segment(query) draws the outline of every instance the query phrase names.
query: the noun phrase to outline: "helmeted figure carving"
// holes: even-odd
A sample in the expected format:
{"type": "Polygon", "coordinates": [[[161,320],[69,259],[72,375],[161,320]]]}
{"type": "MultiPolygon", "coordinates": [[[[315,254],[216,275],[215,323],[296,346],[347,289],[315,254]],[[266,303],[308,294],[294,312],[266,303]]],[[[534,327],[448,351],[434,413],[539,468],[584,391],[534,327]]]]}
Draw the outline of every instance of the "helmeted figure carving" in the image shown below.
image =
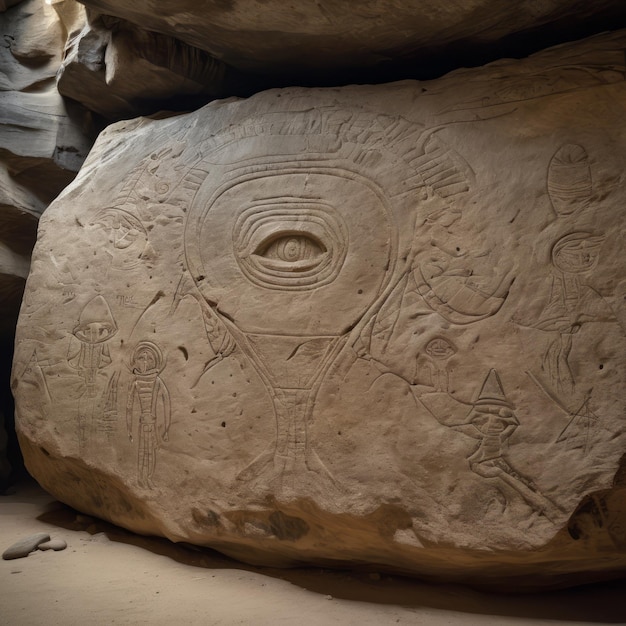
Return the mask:
{"type": "Polygon", "coordinates": [[[170,394],[159,375],[165,365],[164,358],[158,346],[149,341],[141,341],[136,347],[132,355],[133,378],[129,389],[126,416],[129,440],[133,441],[132,433],[136,401],[139,409],[138,440],[138,472],[140,485],[152,488],[152,479],[156,465],[156,453],[161,441],[168,441],[171,418],[170,394]]]}
{"type": "Polygon", "coordinates": [[[117,326],[106,300],[100,295],[93,298],[83,309],[80,315],[78,324],[73,331],[73,339],[70,344],[68,355],[68,364],[80,375],[84,382],[84,391],[79,404],[79,448],[84,448],[96,428],[95,421],[101,417],[97,404],[107,402],[103,396],[107,391],[108,376],[98,376],[112,361],[109,348],[106,342],[117,333],[117,326]]]}
{"type": "Polygon", "coordinates": [[[588,285],[582,276],[592,271],[598,263],[599,251],[605,238],[585,232],[574,232],[563,237],[557,241],[552,250],[552,281],[549,300],[535,326],[542,331],[553,333],[554,337],[544,354],[544,366],[550,376],[553,385],[559,392],[572,393],[575,384],[575,380],[569,364],[569,358],[573,343],[573,336],[579,332],[582,325],[590,322],[609,321],[615,318],[610,308],[598,292],[588,285]]]}

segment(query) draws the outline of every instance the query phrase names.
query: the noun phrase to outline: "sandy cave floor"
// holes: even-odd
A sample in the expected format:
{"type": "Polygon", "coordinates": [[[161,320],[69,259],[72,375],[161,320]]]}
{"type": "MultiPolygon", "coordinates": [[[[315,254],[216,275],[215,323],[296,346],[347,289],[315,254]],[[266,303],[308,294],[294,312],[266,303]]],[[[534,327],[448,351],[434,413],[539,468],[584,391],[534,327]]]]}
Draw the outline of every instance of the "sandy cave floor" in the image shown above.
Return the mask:
{"type": "Polygon", "coordinates": [[[54,500],[33,481],[23,481],[0,497],[0,551],[26,535],[43,531],[68,543],[65,551],[35,551],[25,558],[0,562],[0,626],[145,624],[218,625],[247,624],[265,626],[280,624],[311,625],[362,625],[413,624],[438,626],[580,624],[626,624],[626,579],[561,591],[520,596],[488,594],[457,586],[432,585],[409,579],[371,573],[308,569],[286,570],[250,567],[209,551],[197,551],[160,539],[137,536],[98,520],[84,516],[54,500]]]}

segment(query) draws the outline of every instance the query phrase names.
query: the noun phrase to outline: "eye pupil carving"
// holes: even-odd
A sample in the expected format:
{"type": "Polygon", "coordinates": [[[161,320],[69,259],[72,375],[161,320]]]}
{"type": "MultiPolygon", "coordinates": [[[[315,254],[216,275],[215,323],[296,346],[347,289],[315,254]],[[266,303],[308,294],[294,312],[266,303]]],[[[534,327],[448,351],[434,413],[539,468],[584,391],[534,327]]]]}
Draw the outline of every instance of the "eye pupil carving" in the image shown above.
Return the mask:
{"type": "Polygon", "coordinates": [[[325,247],[319,242],[307,235],[293,235],[280,236],[261,249],[258,254],[268,259],[280,261],[287,263],[295,263],[313,259],[326,252],[325,247]]]}
{"type": "Polygon", "coordinates": [[[339,273],[347,253],[347,237],[346,228],[341,216],[332,206],[299,198],[283,197],[261,204],[254,204],[242,211],[233,227],[233,247],[239,267],[251,281],[261,287],[272,289],[300,291],[317,288],[330,283],[339,273]]]}

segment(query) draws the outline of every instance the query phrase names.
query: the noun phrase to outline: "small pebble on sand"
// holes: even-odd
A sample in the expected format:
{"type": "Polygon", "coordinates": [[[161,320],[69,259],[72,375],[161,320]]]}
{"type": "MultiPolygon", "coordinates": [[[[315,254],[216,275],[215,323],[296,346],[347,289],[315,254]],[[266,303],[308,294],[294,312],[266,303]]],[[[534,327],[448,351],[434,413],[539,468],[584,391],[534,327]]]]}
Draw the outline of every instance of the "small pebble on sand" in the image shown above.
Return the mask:
{"type": "Polygon", "coordinates": [[[54,538],[49,541],[42,543],[37,546],[39,550],[51,550],[58,551],[63,550],[67,548],[67,543],[62,539],[54,538]]]}
{"type": "Polygon", "coordinates": [[[41,544],[50,540],[50,535],[43,533],[38,533],[36,534],[30,535],[16,542],[3,552],[2,557],[4,560],[8,560],[26,557],[32,552],[41,544]]]}

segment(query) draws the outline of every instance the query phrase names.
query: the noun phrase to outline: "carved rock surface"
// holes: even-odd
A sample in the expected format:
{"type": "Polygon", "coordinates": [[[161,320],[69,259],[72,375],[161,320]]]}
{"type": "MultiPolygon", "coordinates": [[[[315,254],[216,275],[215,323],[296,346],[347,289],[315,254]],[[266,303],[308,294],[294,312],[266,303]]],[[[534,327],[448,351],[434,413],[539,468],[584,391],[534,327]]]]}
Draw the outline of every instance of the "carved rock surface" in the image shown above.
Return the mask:
{"type": "Polygon", "coordinates": [[[161,120],[140,119],[114,124],[102,133],[80,173],[43,216],[19,323],[13,374],[18,430],[28,470],[56,497],[78,509],[137,531],[208,546],[249,562],[273,565],[363,565],[432,578],[519,589],[614,575],[626,566],[626,499],[624,399],[625,257],[623,253],[626,155],[625,32],[552,49],[523,61],[504,61],[476,70],[461,70],[436,81],[328,89],[276,89],[245,100],[217,101],[193,113],[161,120]]]}

